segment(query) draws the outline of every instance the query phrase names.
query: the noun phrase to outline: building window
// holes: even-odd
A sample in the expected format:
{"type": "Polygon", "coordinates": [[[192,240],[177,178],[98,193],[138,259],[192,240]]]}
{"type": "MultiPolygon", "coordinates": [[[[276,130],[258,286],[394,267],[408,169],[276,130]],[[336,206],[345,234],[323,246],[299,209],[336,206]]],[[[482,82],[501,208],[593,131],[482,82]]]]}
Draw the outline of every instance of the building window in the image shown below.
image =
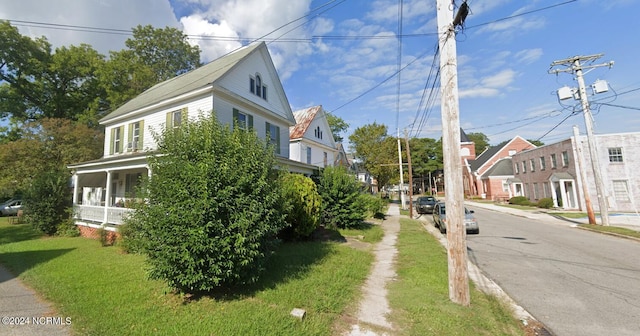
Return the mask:
{"type": "Polygon", "coordinates": [[[540,156],[540,170],[543,171],[546,169],[546,165],[545,158],[543,155],[541,158],[540,156]]]}
{"type": "Polygon", "coordinates": [[[567,151],[563,151],[562,154],[562,161],[563,167],[567,167],[569,164],[569,156],[567,151]]]}
{"type": "Polygon", "coordinates": [[[516,150],[512,149],[511,148],[508,152],[509,156],[512,156],[516,154],[517,152],[516,150]]]}
{"type": "Polygon", "coordinates": [[[249,130],[253,128],[253,116],[250,115],[240,111],[234,108],[233,111],[233,126],[240,129],[245,130],[249,130]]]}
{"type": "Polygon", "coordinates": [[[521,166],[522,164],[522,172],[525,173],[526,173],[527,169],[526,171],[526,161],[522,161],[521,166]]]}
{"type": "Polygon", "coordinates": [[[267,141],[273,145],[274,145],[276,154],[280,154],[281,153],[280,146],[280,128],[276,125],[274,125],[268,122],[266,122],[266,129],[267,141]]]}
{"type": "Polygon", "coordinates": [[[502,188],[503,192],[509,192],[509,183],[505,180],[503,180],[502,183],[502,188]]]}
{"type": "Polygon", "coordinates": [[[609,160],[609,162],[623,162],[623,159],[622,150],[620,147],[617,147],[613,148],[608,148],[609,160]]]}
{"type": "Polygon", "coordinates": [[[515,174],[519,174],[519,165],[516,163],[514,166],[515,174]]]}
{"type": "Polygon", "coordinates": [[[129,198],[135,197],[135,194],[136,190],[139,186],[141,181],[142,175],[141,173],[137,173],[135,174],[126,174],[125,179],[125,193],[126,193],[125,197],[131,197],[129,198]]]}
{"type": "Polygon", "coordinates": [[[534,159],[530,159],[530,164],[531,172],[534,172],[535,170],[535,161],[534,159]]]}
{"type": "Polygon", "coordinates": [[[267,89],[266,85],[263,84],[261,77],[257,72],[254,76],[250,76],[250,92],[264,99],[265,100],[267,100],[267,89]]]}
{"type": "Polygon", "coordinates": [[[538,185],[537,183],[533,183],[533,199],[538,199],[539,190],[538,189],[538,185]]]}
{"type": "Polygon", "coordinates": [[[167,113],[166,118],[166,124],[168,128],[179,128],[182,124],[186,122],[187,118],[187,108],[182,109],[170,112],[167,113]]]}
{"type": "Polygon", "coordinates": [[[613,185],[614,197],[616,201],[620,201],[629,202],[630,200],[628,189],[628,185],[626,180],[613,180],[613,185]]]}
{"type": "Polygon", "coordinates": [[[121,127],[116,127],[111,129],[110,155],[111,154],[118,153],[122,153],[123,151],[123,136],[124,126],[119,126],[121,127]]]}
{"type": "Polygon", "coordinates": [[[128,135],[129,142],[127,145],[127,151],[134,151],[141,150],[143,146],[143,125],[144,121],[140,121],[129,124],[128,135]]]}
{"type": "Polygon", "coordinates": [[[551,154],[550,157],[551,164],[551,168],[554,169],[557,167],[557,163],[556,154],[551,154]]]}
{"type": "Polygon", "coordinates": [[[312,156],[312,149],[311,147],[307,147],[306,150],[306,162],[307,164],[311,164],[312,156]]]}
{"type": "Polygon", "coordinates": [[[328,163],[328,154],[327,152],[323,152],[323,166],[326,167],[328,163]]]}
{"type": "Polygon", "coordinates": [[[319,126],[314,130],[314,133],[316,138],[321,139],[323,138],[323,133],[319,126]]]}

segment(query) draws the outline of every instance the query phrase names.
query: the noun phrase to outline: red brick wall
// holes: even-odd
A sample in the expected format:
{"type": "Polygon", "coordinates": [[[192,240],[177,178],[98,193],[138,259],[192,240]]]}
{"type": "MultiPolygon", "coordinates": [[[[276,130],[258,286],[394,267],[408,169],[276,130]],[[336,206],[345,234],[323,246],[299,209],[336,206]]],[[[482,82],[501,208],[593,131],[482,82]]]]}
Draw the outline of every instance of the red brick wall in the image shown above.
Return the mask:
{"type": "MultiPolygon", "coordinates": [[[[91,227],[86,226],[78,225],[78,228],[82,237],[84,237],[98,240],[99,239],[100,239],[98,231],[98,229],[91,227]]],[[[107,245],[113,245],[115,242],[119,237],[119,233],[112,231],[106,231],[107,235],[107,237],[106,241],[107,245]]]]}

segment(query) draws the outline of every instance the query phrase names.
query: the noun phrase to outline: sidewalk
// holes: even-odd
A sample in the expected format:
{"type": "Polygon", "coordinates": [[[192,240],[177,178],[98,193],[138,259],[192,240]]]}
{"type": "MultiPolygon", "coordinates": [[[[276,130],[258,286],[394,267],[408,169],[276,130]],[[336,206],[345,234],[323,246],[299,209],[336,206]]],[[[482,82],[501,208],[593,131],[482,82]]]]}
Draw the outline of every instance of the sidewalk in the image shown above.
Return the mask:
{"type": "MultiPolygon", "coordinates": [[[[39,299],[34,291],[28,288],[20,282],[20,280],[0,265],[0,319],[0,335],[17,336],[38,336],[42,335],[63,336],[70,335],[70,326],[55,325],[60,321],[45,318],[52,317],[52,311],[49,304],[39,299]]],[[[61,317],[61,322],[66,323],[65,317],[61,317]]]]}
{"type": "MultiPolygon", "coordinates": [[[[588,219],[586,216],[582,218],[567,218],[553,215],[548,209],[533,208],[530,210],[522,210],[504,206],[497,205],[492,203],[477,202],[471,201],[465,201],[465,205],[476,207],[483,208],[500,212],[513,214],[514,215],[532,219],[550,221],[554,220],[566,223],[583,224],[588,224],[588,219]]],[[[609,216],[609,222],[610,226],[614,226],[621,227],[637,231],[640,231],[640,216],[635,214],[611,213],[609,216]]],[[[597,215],[596,221],[601,224],[601,218],[597,215]]]]}

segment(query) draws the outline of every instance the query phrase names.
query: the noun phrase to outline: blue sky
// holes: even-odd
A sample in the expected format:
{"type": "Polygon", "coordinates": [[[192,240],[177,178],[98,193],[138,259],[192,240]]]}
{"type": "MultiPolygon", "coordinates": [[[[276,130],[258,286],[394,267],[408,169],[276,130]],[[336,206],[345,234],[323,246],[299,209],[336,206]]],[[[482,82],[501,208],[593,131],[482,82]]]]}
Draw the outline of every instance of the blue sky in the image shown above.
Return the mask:
{"type": "MultiPolygon", "coordinates": [[[[191,42],[200,45],[204,63],[270,32],[266,40],[293,110],[319,105],[350,123],[347,137],[355,128],[375,122],[387,125],[390,134],[407,131],[413,136],[439,138],[441,134],[439,95],[428,111],[420,103],[426,86],[428,96],[433,84],[432,66],[437,43],[435,0],[406,0],[402,2],[403,11],[400,85],[397,76],[399,48],[398,0],[112,0],[60,0],[53,2],[34,0],[0,0],[0,19],[122,29],[128,29],[139,24],[177,27],[192,37],[191,42]]],[[[457,35],[458,68],[460,95],[460,124],[466,132],[483,132],[493,145],[517,135],[550,143],[571,137],[571,127],[576,124],[584,134],[584,119],[575,100],[558,101],[555,91],[562,86],[578,87],[574,77],[567,73],[548,74],[551,62],[579,55],[605,54],[593,64],[615,61],[613,68],[604,67],[585,72],[585,82],[590,85],[599,79],[609,82],[610,92],[590,96],[593,106],[596,133],[640,132],[640,72],[638,64],[640,53],[640,21],[634,16],[640,8],[640,0],[531,0],[467,0],[471,11],[466,21],[466,28],[457,35]]],[[[20,32],[30,36],[46,36],[55,46],[88,43],[106,56],[110,50],[121,50],[128,36],[46,28],[35,24],[19,23],[20,32]]]]}

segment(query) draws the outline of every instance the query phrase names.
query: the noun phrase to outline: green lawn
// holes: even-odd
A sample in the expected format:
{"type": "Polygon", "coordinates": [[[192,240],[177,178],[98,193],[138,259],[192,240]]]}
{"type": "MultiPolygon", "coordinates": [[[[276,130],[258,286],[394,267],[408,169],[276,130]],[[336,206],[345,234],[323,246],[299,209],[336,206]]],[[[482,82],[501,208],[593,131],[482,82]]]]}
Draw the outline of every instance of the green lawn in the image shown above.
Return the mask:
{"type": "Polygon", "coordinates": [[[190,298],[174,294],[161,282],[146,279],[144,258],[139,255],[122,254],[118,247],[102,247],[98,241],[84,238],[41,238],[26,225],[7,225],[3,218],[0,222],[0,262],[55,305],[58,315],[72,318],[74,332],[81,335],[139,335],[162,334],[199,335],[332,335],[340,317],[360,297],[360,287],[367,275],[373,258],[369,252],[356,250],[342,244],[327,242],[308,242],[283,245],[271,260],[268,270],[258,284],[244,290],[222,291],[209,296],[190,298]],[[293,308],[302,308],[308,312],[302,322],[288,315],[293,308]]]}
{"type": "Polygon", "coordinates": [[[595,225],[585,224],[580,224],[579,227],[594,231],[610,233],[614,233],[620,235],[637,238],[640,238],[640,232],[620,227],[610,226],[595,225]]]}
{"type": "Polygon", "coordinates": [[[450,302],[448,291],[447,251],[424,229],[419,221],[404,218],[400,220],[401,230],[397,244],[399,252],[397,259],[397,279],[389,287],[389,298],[392,310],[392,323],[402,327],[398,335],[525,335],[521,323],[512,316],[510,309],[493,297],[476,290],[471,282],[471,304],[468,308],[450,302]]]}

